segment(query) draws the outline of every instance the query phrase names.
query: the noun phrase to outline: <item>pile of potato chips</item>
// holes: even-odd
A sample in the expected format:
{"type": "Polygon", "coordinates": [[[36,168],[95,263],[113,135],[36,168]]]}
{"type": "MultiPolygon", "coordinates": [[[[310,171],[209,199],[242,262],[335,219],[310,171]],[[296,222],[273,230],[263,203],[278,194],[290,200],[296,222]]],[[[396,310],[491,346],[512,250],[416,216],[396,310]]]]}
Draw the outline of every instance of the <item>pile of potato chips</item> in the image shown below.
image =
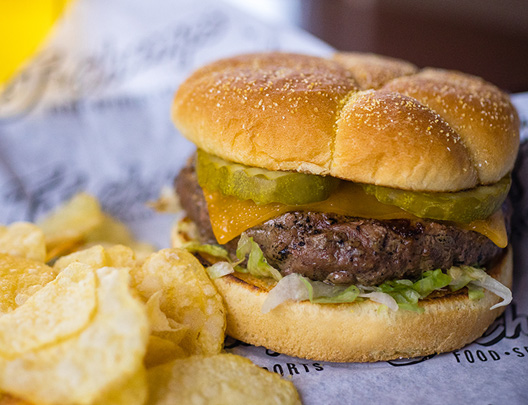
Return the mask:
{"type": "Polygon", "coordinates": [[[258,367],[243,357],[222,353],[226,318],[222,300],[199,261],[187,251],[176,249],[154,250],[151,246],[137,241],[123,224],[103,213],[97,200],[86,194],[79,194],[38,224],[20,223],[0,227],[0,404],[206,404],[244,403],[296,404],[301,402],[292,383],[258,367]]]}

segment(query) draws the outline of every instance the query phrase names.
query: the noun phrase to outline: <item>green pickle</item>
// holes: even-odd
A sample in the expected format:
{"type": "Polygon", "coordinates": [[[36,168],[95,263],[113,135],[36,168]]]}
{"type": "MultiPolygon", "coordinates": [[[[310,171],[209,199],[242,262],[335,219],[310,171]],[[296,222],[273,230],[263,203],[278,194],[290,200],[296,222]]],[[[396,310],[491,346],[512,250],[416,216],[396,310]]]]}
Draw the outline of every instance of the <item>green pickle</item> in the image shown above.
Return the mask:
{"type": "Polygon", "coordinates": [[[500,208],[506,197],[511,185],[511,179],[509,175],[503,178],[497,183],[457,192],[414,192],[373,185],[363,185],[365,192],[374,196],[380,203],[395,205],[412,214],[422,218],[467,223],[488,217],[500,208]]]}
{"type": "Polygon", "coordinates": [[[320,176],[294,172],[278,171],[271,171],[263,169],[226,161],[216,156],[207,153],[198,149],[196,164],[198,181],[201,186],[213,191],[219,191],[226,195],[231,195],[243,200],[252,200],[258,204],[265,204],[276,202],[291,205],[301,205],[326,200],[337,187],[341,180],[327,176],[320,176]]]}

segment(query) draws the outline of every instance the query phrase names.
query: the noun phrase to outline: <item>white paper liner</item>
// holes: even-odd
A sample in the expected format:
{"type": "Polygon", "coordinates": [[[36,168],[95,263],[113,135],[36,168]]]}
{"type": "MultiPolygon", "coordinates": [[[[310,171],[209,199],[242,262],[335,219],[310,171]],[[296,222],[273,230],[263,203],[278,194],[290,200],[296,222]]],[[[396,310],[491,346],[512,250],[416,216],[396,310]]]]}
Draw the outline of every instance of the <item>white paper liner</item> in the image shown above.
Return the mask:
{"type": "MultiPolygon", "coordinates": [[[[323,55],[331,51],[330,47],[307,34],[293,28],[265,24],[223,3],[214,1],[151,1],[127,0],[115,1],[77,0],[59,25],[45,48],[0,98],[0,224],[20,220],[34,220],[64,199],[81,190],[87,190],[100,198],[105,209],[130,225],[137,235],[162,247],[168,246],[173,216],[153,213],[144,203],[155,198],[164,185],[169,184],[195,148],[177,134],[169,118],[169,108],[173,94],[179,83],[196,67],[220,57],[251,51],[284,50],[323,55]]],[[[305,404],[338,403],[448,404],[453,403],[528,403],[528,293],[528,238],[523,234],[513,241],[516,248],[514,302],[481,339],[459,351],[424,358],[369,364],[342,364],[308,361],[229,341],[228,350],[248,357],[261,366],[284,375],[296,384],[305,404]]],[[[523,122],[523,138],[528,138],[528,93],[513,96],[523,122]]]]}

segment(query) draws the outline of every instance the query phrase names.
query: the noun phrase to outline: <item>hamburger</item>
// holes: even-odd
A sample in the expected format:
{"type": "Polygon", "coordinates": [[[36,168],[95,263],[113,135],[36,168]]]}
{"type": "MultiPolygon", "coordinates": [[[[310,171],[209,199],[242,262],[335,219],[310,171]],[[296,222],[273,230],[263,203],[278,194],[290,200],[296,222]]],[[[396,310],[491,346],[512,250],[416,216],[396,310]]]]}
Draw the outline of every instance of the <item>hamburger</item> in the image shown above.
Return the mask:
{"type": "Polygon", "coordinates": [[[193,251],[207,267],[227,307],[227,333],[236,339],[292,356],[327,361],[375,361],[428,355],[457,349],[478,338],[511,301],[512,253],[508,243],[510,208],[507,197],[511,172],[519,145],[519,118],[507,95],[484,80],[463,73],[430,68],[420,69],[408,62],[370,54],[338,53],[329,58],[283,53],[259,53],[226,58],[197,70],[176,91],[171,116],[178,130],[198,148],[174,182],[186,215],[173,230],[173,243],[193,251]]]}

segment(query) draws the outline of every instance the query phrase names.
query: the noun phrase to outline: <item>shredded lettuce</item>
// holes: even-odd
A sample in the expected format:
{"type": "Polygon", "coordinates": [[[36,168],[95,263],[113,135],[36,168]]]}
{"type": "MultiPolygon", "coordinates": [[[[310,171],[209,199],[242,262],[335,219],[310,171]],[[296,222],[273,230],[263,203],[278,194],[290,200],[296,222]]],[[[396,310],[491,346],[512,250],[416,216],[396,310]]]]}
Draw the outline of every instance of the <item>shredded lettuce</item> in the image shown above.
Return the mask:
{"type": "Polygon", "coordinates": [[[457,291],[462,288],[466,287],[469,282],[473,280],[468,271],[465,271],[460,267],[455,266],[448,269],[447,274],[451,277],[452,281],[450,282],[449,286],[452,291],[457,291]]]}
{"type": "Polygon", "coordinates": [[[310,291],[308,288],[304,277],[298,274],[294,273],[281,279],[268,294],[261,308],[261,313],[267,313],[281,304],[289,300],[296,301],[304,301],[310,299],[310,291]]]}
{"type": "Polygon", "coordinates": [[[308,299],[313,303],[342,303],[353,302],[358,298],[360,291],[358,287],[354,285],[346,286],[334,286],[317,281],[313,281],[305,277],[300,277],[308,293],[308,299]]]}
{"type": "Polygon", "coordinates": [[[263,312],[267,312],[284,302],[290,300],[302,301],[307,299],[313,303],[328,304],[357,302],[366,298],[384,305],[393,310],[401,309],[419,312],[425,311],[418,304],[420,300],[425,298],[435,291],[443,290],[448,286],[453,292],[467,286],[469,298],[473,300],[481,299],[484,295],[484,288],[503,298],[501,302],[491,307],[490,309],[508,305],[512,300],[512,293],[508,288],[487,274],[484,270],[468,266],[452,267],[445,273],[440,269],[424,272],[416,281],[405,279],[387,281],[375,287],[357,285],[342,286],[332,285],[317,281],[313,281],[298,274],[292,274],[283,278],[279,271],[267,263],[260,246],[244,233],[240,237],[235,255],[240,260],[233,262],[230,258],[227,250],[218,245],[202,244],[195,242],[186,243],[183,247],[191,252],[204,253],[225,260],[216,263],[207,269],[209,276],[214,279],[236,271],[250,274],[257,277],[270,277],[279,282],[270,292],[262,308],[263,312]],[[247,259],[246,268],[240,265],[247,259]]]}
{"type": "Polygon", "coordinates": [[[202,244],[196,241],[192,241],[184,244],[181,248],[185,249],[191,253],[204,253],[216,257],[227,260],[229,262],[231,262],[229,255],[226,249],[218,245],[208,244],[202,244]]]}
{"type": "Polygon", "coordinates": [[[216,263],[211,266],[206,268],[206,270],[210,278],[213,279],[219,278],[225,276],[225,275],[233,273],[235,270],[232,264],[227,262],[221,261],[216,263]]]}
{"type": "Polygon", "coordinates": [[[421,298],[425,298],[434,291],[441,289],[449,285],[452,280],[450,276],[444,273],[439,269],[436,270],[424,272],[419,280],[413,283],[413,290],[417,291],[420,294],[421,298]]]}
{"type": "Polygon", "coordinates": [[[278,270],[269,265],[262,251],[257,243],[253,241],[253,237],[249,237],[244,233],[242,233],[237,246],[236,255],[239,260],[242,261],[247,257],[247,271],[252,275],[259,277],[271,277],[277,281],[281,280],[282,276],[278,270]]]}
{"type": "Polygon", "coordinates": [[[423,312],[423,308],[418,305],[419,300],[425,298],[435,290],[439,290],[449,285],[451,281],[451,277],[443,272],[439,269],[424,272],[418,280],[414,282],[407,279],[387,281],[375,288],[374,291],[384,293],[390,296],[396,302],[398,307],[402,309],[418,312],[423,312]]]}
{"type": "Polygon", "coordinates": [[[481,269],[468,266],[463,266],[459,267],[453,267],[447,271],[452,278],[452,282],[450,284],[451,289],[455,291],[467,286],[469,298],[477,300],[483,297],[484,295],[483,289],[487,289],[504,300],[494,305],[489,309],[494,309],[503,306],[507,306],[512,300],[512,293],[508,288],[481,269]]]}
{"type": "Polygon", "coordinates": [[[367,298],[375,302],[377,302],[384,305],[390,309],[395,311],[399,309],[398,303],[396,301],[391,295],[385,293],[373,291],[373,292],[366,293],[362,293],[358,296],[365,298],[367,298]]]}
{"type": "Polygon", "coordinates": [[[399,308],[419,312],[423,312],[423,308],[418,307],[418,302],[420,298],[423,298],[420,293],[414,289],[414,285],[411,280],[403,279],[402,280],[386,281],[374,289],[374,291],[385,293],[392,297],[396,302],[399,308]]]}
{"type": "Polygon", "coordinates": [[[485,288],[504,300],[492,306],[490,309],[494,309],[502,306],[506,306],[510,304],[512,300],[512,294],[509,288],[508,288],[482,270],[477,268],[466,266],[461,266],[462,270],[468,273],[468,275],[473,279],[468,284],[468,288],[476,290],[476,288],[485,288]]]}
{"type": "MultiPolygon", "coordinates": [[[[240,238],[237,246],[236,255],[239,260],[235,262],[232,261],[227,250],[218,245],[208,244],[204,244],[194,241],[186,243],[181,247],[192,253],[203,253],[224,260],[236,271],[250,274],[257,277],[270,277],[278,281],[282,278],[280,272],[268,264],[259,245],[250,237],[243,233],[240,238]],[[247,259],[247,264],[245,268],[239,265],[247,259]]],[[[226,271],[227,267],[222,267],[222,271],[226,271]]],[[[217,274],[217,270],[212,270],[213,274],[217,274]]]]}
{"type": "Polygon", "coordinates": [[[484,297],[484,289],[483,287],[479,287],[473,284],[474,283],[470,283],[467,285],[468,291],[468,297],[472,300],[478,300],[484,297]]]}
{"type": "Polygon", "coordinates": [[[308,300],[313,303],[328,304],[348,303],[361,301],[365,298],[369,298],[373,301],[383,304],[393,310],[398,310],[398,305],[394,299],[388,294],[378,291],[372,291],[366,292],[361,290],[360,287],[354,285],[346,286],[334,286],[318,281],[314,281],[295,273],[282,278],[270,292],[263,305],[262,312],[266,313],[284,302],[291,300],[296,301],[301,301],[308,300]]]}
{"type": "Polygon", "coordinates": [[[440,270],[428,271],[424,272],[418,280],[414,281],[406,279],[388,281],[374,287],[361,285],[337,286],[311,280],[298,274],[291,274],[281,279],[271,291],[263,306],[263,312],[267,312],[286,301],[291,300],[299,301],[308,300],[314,303],[323,303],[327,304],[356,302],[366,298],[384,305],[393,310],[402,309],[421,313],[425,310],[418,305],[419,301],[425,298],[435,291],[443,290],[449,286],[453,291],[464,287],[468,287],[468,295],[470,299],[475,300],[481,299],[484,295],[484,289],[487,289],[504,299],[501,303],[494,305],[490,309],[509,304],[511,300],[511,291],[499,282],[490,276],[483,270],[467,266],[451,268],[447,274],[440,270]]]}
{"type": "Polygon", "coordinates": [[[290,300],[295,301],[303,301],[308,300],[314,303],[340,303],[353,302],[357,300],[360,292],[358,287],[352,285],[347,287],[341,286],[332,286],[318,281],[314,281],[295,273],[293,273],[281,279],[269,293],[261,309],[261,313],[266,313],[283,303],[290,300]]]}

